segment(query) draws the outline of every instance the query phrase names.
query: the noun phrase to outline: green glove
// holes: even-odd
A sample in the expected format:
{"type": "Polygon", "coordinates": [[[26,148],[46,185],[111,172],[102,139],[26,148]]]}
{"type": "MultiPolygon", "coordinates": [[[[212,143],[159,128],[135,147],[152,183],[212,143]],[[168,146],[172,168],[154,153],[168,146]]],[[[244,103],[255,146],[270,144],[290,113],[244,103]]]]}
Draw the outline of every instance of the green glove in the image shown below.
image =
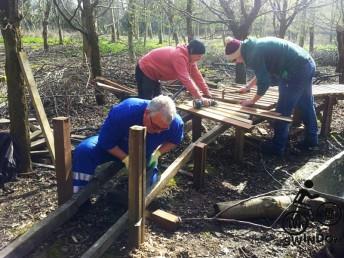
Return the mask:
{"type": "Polygon", "coordinates": [[[126,155],[124,159],[122,159],[122,161],[124,164],[127,170],[129,166],[129,155],[127,155],[127,157],[126,155]]]}
{"type": "Polygon", "coordinates": [[[161,155],[161,153],[158,149],[156,150],[152,153],[151,158],[149,163],[148,168],[151,168],[149,169],[156,167],[158,164],[158,160],[161,155]]]}

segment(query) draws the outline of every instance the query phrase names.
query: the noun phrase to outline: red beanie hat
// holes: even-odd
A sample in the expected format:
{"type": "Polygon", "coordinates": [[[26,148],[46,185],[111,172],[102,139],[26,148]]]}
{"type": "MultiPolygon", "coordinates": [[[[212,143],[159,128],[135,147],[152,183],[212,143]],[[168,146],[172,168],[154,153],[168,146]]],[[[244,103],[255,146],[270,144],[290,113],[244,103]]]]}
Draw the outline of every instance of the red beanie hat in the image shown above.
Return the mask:
{"type": "Polygon", "coordinates": [[[225,50],[225,54],[229,56],[227,57],[232,61],[240,56],[241,42],[240,40],[231,37],[227,37],[225,41],[226,45],[225,50]]]}

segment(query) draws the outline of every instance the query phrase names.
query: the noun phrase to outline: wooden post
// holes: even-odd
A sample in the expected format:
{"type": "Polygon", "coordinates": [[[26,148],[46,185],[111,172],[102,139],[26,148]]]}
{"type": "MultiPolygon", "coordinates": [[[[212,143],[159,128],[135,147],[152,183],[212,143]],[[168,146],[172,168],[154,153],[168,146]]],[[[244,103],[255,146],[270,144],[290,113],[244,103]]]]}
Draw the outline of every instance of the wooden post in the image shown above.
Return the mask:
{"type": "Polygon", "coordinates": [[[144,214],[145,208],[146,172],[146,164],[145,143],[146,131],[145,127],[137,126],[131,126],[129,134],[129,174],[128,199],[129,197],[128,207],[129,225],[128,244],[130,248],[139,248],[140,244],[144,243],[144,232],[145,218],[144,214]]]}
{"type": "Polygon", "coordinates": [[[47,144],[53,163],[55,163],[55,154],[53,134],[50,127],[42,102],[39,95],[37,87],[27,56],[25,52],[19,52],[18,57],[22,72],[23,72],[25,80],[27,84],[28,90],[32,100],[33,105],[35,109],[39,123],[43,131],[47,144]]]}
{"type": "Polygon", "coordinates": [[[235,161],[241,161],[243,156],[244,144],[244,131],[242,128],[236,127],[235,130],[235,142],[234,157],[235,161]]]}
{"type": "Polygon", "coordinates": [[[194,152],[194,160],[193,179],[194,187],[198,190],[204,186],[204,178],[205,174],[206,160],[207,144],[203,143],[198,143],[195,145],[194,152]]]}
{"type": "Polygon", "coordinates": [[[330,132],[330,128],[332,119],[333,106],[335,105],[336,101],[335,97],[331,96],[327,96],[325,99],[323,114],[321,126],[321,136],[327,138],[330,132]]]}
{"type": "Polygon", "coordinates": [[[201,137],[202,119],[202,118],[198,116],[196,116],[194,115],[192,119],[192,141],[194,142],[199,138],[201,137]]]}
{"type": "Polygon", "coordinates": [[[56,156],[55,167],[57,182],[58,204],[61,205],[63,204],[71,198],[73,194],[72,181],[72,163],[71,150],[70,127],[70,123],[68,117],[58,117],[53,119],[55,149],[56,156]]]}

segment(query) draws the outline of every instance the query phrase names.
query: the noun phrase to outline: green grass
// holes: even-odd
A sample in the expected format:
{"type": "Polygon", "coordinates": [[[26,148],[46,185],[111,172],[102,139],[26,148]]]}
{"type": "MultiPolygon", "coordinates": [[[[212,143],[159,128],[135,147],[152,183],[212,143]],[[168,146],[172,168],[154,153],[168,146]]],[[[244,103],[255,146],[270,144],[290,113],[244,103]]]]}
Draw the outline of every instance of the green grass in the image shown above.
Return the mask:
{"type": "MultiPolygon", "coordinates": [[[[22,39],[22,44],[27,45],[35,45],[35,44],[44,46],[43,45],[43,39],[42,37],[34,36],[23,36],[22,39]]],[[[77,42],[79,41],[70,37],[65,37],[63,40],[63,44],[66,45],[79,44],[81,44],[77,42]]],[[[48,44],[51,45],[58,45],[59,43],[59,39],[56,37],[48,37],[48,44]]],[[[4,43],[3,37],[0,37],[0,43],[4,43]]]]}
{"type": "Polygon", "coordinates": [[[337,46],[333,44],[329,45],[331,44],[328,44],[324,45],[319,45],[315,46],[315,50],[318,51],[335,51],[336,53],[337,49],[337,46]]]}
{"type": "MultiPolygon", "coordinates": [[[[120,41],[118,41],[114,43],[110,41],[107,37],[103,36],[99,38],[99,45],[101,54],[118,54],[124,52],[128,50],[127,39],[127,38],[122,36],[120,41]]],[[[146,44],[146,46],[144,46],[143,39],[138,39],[140,40],[134,41],[134,47],[136,54],[141,55],[148,52],[149,51],[156,48],[168,45],[168,42],[163,42],[163,44],[158,44],[158,39],[147,39],[146,44]]]]}

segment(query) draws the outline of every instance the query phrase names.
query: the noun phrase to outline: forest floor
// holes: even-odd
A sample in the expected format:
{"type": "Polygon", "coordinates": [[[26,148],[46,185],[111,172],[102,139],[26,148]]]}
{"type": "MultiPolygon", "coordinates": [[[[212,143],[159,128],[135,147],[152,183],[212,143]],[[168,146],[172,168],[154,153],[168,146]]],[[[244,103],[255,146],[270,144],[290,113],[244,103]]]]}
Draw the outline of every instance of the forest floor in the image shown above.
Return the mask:
{"type": "MultiPolygon", "coordinates": [[[[290,150],[284,158],[262,156],[255,145],[246,144],[243,162],[238,163],[233,161],[233,129],[228,130],[209,145],[206,172],[205,187],[197,192],[192,186],[192,179],[184,174],[178,174],[165,190],[151,205],[150,210],[159,208],[177,215],[185,220],[175,232],[168,232],[148,220],[146,230],[146,241],[139,250],[129,251],[126,243],[127,237],[125,232],[102,257],[263,257],[271,258],[280,257],[286,258],[297,257],[321,257],[317,253],[324,245],[320,243],[313,244],[305,242],[298,244],[288,243],[289,237],[277,223],[273,231],[238,223],[221,223],[204,219],[214,215],[213,205],[218,202],[244,199],[267,192],[281,190],[274,195],[286,194],[282,189],[290,189],[294,194],[299,188],[299,184],[308,175],[304,174],[296,181],[290,176],[304,166],[308,166],[308,173],[313,171],[325,161],[344,149],[344,104],[341,100],[335,107],[332,124],[332,137],[320,140],[320,149],[310,152],[297,152],[293,147],[301,135],[293,135],[290,140],[290,150]]],[[[92,86],[87,86],[88,74],[88,65],[82,62],[79,48],[54,46],[47,52],[36,50],[29,52],[29,57],[46,111],[49,118],[62,115],[70,117],[73,131],[86,136],[94,134],[104,120],[111,105],[119,101],[115,96],[108,96],[108,104],[102,107],[95,105],[92,86]]],[[[121,215],[126,209],[125,205],[119,203],[113,196],[119,190],[125,192],[126,179],[122,178],[108,181],[101,190],[91,198],[91,202],[83,206],[73,218],[47,237],[46,241],[28,257],[80,257],[121,215]]],[[[43,168],[35,168],[32,173],[19,175],[17,180],[6,184],[12,192],[0,191],[0,250],[27,230],[34,224],[48,216],[57,206],[55,171],[43,168]]],[[[118,55],[108,55],[103,57],[102,62],[104,77],[134,86],[134,64],[130,64],[125,53],[118,55]]],[[[226,71],[207,63],[206,76],[211,80],[215,79],[233,81],[227,75],[234,75],[232,70],[226,71]]],[[[190,134],[186,134],[183,143],[173,152],[163,157],[160,163],[168,166],[191,141],[190,134]]],[[[306,233],[310,236],[327,231],[327,227],[313,222],[306,233]]],[[[252,134],[262,139],[271,138],[271,128],[266,122],[260,126],[268,131],[268,135],[262,136],[256,128],[252,134]]],[[[268,226],[272,224],[273,220],[261,219],[252,222],[268,226]]],[[[327,67],[319,67],[322,71],[333,73],[335,68],[327,67]]],[[[0,117],[7,117],[7,110],[4,106],[0,111],[0,117]]],[[[215,125],[207,120],[204,125],[208,130],[215,125]]],[[[184,166],[183,170],[192,172],[192,164],[184,166]]],[[[6,83],[0,82],[1,93],[4,89],[6,83]]],[[[31,104],[30,109],[31,118],[35,115],[31,104]]]]}

